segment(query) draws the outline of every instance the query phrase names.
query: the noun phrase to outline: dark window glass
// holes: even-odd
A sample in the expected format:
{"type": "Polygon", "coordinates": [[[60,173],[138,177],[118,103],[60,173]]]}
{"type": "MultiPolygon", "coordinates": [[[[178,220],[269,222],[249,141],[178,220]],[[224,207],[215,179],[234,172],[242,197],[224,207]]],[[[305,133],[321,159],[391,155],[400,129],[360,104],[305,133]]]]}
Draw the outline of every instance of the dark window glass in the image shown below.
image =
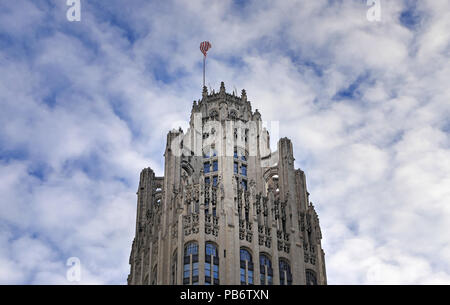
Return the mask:
{"type": "Polygon", "coordinates": [[[210,179],[211,178],[207,177],[205,179],[205,184],[210,184],[210,179]]]}
{"type": "Polygon", "coordinates": [[[207,242],[205,248],[205,282],[211,283],[214,284],[219,284],[219,266],[218,251],[216,246],[212,243],[207,242]]]}
{"type": "MultiPolygon", "coordinates": [[[[191,275],[192,277],[192,284],[195,284],[194,277],[196,272],[197,276],[198,274],[198,263],[196,259],[194,258],[198,256],[198,244],[194,242],[190,242],[185,246],[184,251],[184,255],[183,276],[183,284],[188,284],[190,283],[191,275]],[[193,263],[192,266],[192,271],[191,268],[191,262],[193,263]]],[[[198,283],[198,278],[197,281],[198,283]]]]}
{"type": "Polygon", "coordinates": [[[218,177],[216,176],[214,176],[213,179],[213,186],[217,186],[218,181],[218,177]]]}
{"type": "Polygon", "coordinates": [[[240,252],[240,260],[243,261],[247,261],[252,262],[252,258],[250,253],[245,249],[241,249],[240,252]]]}
{"type": "Polygon", "coordinates": [[[205,282],[210,283],[211,283],[211,263],[205,263],[205,282]]]}
{"type": "Polygon", "coordinates": [[[317,285],[317,281],[316,276],[314,272],[315,271],[310,270],[306,270],[306,285],[317,285]]]}
{"type": "Polygon", "coordinates": [[[241,183],[243,189],[246,190],[247,190],[247,181],[246,180],[242,180],[241,183]]]}
{"type": "Polygon", "coordinates": [[[184,278],[189,278],[190,276],[190,262],[189,264],[185,264],[184,267],[184,278]]]}
{"type": "Polygon", "coordinates": [[[217,256],[217,249],[215,245],[211,243],[207,243],[205,248],[206,254],[207,255],[217,256]]]}
{"type": "Polygon", "coordinates": [[[251,285],[253,284],[253,271],[249,270],[248,271],[248,284],[251,285]]]}
{"type": "Polygon", "coordinates": [[[272,267],[270,259],[267,255],[261,253],[260,258],[260,272],[261,284],[264,285],[272,285],[272,275],[271,277],[272,271],[272,267]],[[266,280],[267,278],[267,282],[266,284],[266,280]]]}
{"type": "Polygon", "coordinates": [[[280,284],[283,285],[292,285],[292,276],[290,268],[289,262],[284,259],[280,259],[279,264],[280,280],[280,284]]]}
{"type": "Polygon", "coordinates": [[[247,176],[247,166],[245,165],[241,165],[241,174],[245,176],[247,176]]]}
{"type": "Polygon", "coordinates": [[[234,173],[236,173],[237,175],[238,171],[238,163],[235,162],[234,165],[234,173]]]}
{"type": "Polygon", "coordinates": [[[218,161],[216,160],[214,161],[213,162],[213,171],[218,171],[218,161]]]}
{"type": "Polygon", "coordinates": [[[244,249],[240,249],[240,260],[241,270],[240,268],[241,283],[242,285],[249,284],[253,284],[253,271],[252,257],[248,250],[244,249]]]}
{"type": "Polygon", "coordinates": [[[185,248],[185,256],[193,255],[198,254],[198,247],[197,243],[192,242],[188,244],[187,244],[185,248]]]}
{"type": "Polygon", "coordinates": [[[219,271],[219,266],[215,264],[213,267],[213,278],[215,279],[219,279],[219,275],[218,277],[219,271]]]}
{"type": "Polygon", "coordinates": [[[198,262],[192,264],[193,274],[192,272],[193,277],[196,276],[198,276],[198,262]]]}
{"type": "Polygon", "coordinates": [[[209,173],[210,171],[210,163],[204,163],[204,173],[209,173]]]}

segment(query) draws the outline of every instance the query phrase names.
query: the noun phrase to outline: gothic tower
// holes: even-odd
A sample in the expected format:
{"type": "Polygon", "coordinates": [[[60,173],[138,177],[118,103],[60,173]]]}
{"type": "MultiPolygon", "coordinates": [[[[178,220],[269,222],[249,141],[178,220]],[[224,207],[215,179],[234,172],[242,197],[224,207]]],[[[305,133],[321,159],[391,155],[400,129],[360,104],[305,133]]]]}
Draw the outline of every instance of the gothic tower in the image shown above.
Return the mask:
{"type": "Polygon", "coordinates": [[[164,177],[157,177],[150,167],[142,170],[137,195],[136,231],[129,261],[131,268],[127,284],[280,284],[284,285],[309,284],[326,284],[324,253],[321,246],[321,233],[318,216],[309,198],[304,171],[294,168],[293,145],[288,138],[279,139],[277,151],[271,152],[269,142],[269,133],[262,126],[261,114],[257,110],[253,111],[244,89],[240,96],[226,93],[223,81],[219,92],[209,92],[204,86],[201,100],[193,102],[189,127],[185,134],[181,129],[168,132],[165,153],[164,177]]]}

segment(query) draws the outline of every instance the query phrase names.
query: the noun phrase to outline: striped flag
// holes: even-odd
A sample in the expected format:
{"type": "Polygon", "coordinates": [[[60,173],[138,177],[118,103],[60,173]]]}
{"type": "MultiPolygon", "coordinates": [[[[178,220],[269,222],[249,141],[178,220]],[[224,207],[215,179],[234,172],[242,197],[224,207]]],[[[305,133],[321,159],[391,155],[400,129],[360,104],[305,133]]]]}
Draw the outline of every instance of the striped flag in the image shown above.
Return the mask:
{"type": "Polygon", "coordinates": [[[200,48],[201,52],[203,53],[206,58],[207,54],[207,51],[212,47],[209,41],[203,41],[202,43],[201,41],[200,48]]]}

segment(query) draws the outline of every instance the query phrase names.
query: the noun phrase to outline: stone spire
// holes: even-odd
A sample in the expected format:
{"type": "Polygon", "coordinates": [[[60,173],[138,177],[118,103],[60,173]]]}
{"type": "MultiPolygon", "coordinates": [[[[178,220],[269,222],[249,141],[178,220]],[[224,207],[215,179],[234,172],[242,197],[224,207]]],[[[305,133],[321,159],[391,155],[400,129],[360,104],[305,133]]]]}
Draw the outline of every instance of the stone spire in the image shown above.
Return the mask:
{"type": "Polygon", "coordinates": [[[203,86],[202,98],[206,98],[208,94],[208,91],[206,86],[203,86]]]}
{"type": "Polygon", "coordinates": [[[222,80],[220,88],[220,93],[219,91],[220,95],[224,96],[225,94],[225,86],[223,81],[222,80]]]}
{"type": "Polygon", "coordinates": [[[245,89],[242,89],[241,93],[241,97],[242,101],[246,102],[247,101],[247,97],[245,89]]]}

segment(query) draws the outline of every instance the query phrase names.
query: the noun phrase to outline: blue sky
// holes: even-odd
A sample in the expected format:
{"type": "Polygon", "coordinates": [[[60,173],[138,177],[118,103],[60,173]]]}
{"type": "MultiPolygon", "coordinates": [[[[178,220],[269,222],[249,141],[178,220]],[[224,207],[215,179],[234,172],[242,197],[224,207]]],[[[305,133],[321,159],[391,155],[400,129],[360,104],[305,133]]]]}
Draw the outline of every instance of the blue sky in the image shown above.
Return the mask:
{"type": "Polygon", "coordinates": [[[320,214],[329,284],[409,284],[450,283],[450,167],[449,119],[450,115],[450,4],[447,0],[405,1],[381,1],[381,21],[368,22],[366,1],[142,1],[119,1],[81,0],[81,22],[68,22],[66,0],[2,1],[0,6],[0,284],[68,284],[66,260],[70,257],[79,257],[82,267],[81,283],[124,284],[129,271],[128,259],[135,225],[136,192],[140,170],[149,166],[162,176],[166,134],[171,129],[187,123],[193,101],[201,97],[202,59],[198,44],[205,39],[212,42],[207,64],[207,85],[217,90],[223,80],[228,91],[245,89],[254,109],[259,109],[264,121],[279,121],[279,136],[292,138],[297,166],[306,172],[311,199],[320,214]]]}

